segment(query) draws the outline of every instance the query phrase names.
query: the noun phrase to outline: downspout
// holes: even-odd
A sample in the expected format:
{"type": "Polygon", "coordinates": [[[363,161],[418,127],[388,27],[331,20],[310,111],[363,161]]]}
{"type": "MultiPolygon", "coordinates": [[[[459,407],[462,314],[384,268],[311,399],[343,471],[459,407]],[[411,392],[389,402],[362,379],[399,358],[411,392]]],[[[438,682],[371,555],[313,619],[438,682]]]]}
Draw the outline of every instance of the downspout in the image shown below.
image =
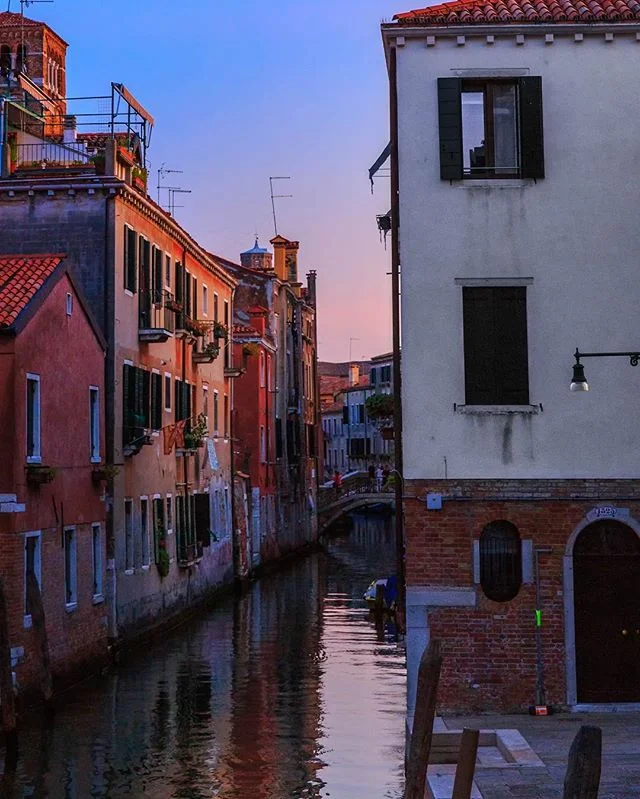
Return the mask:
{"type": "MultiPolygon", "coordinates": [[[[108,193],[105,199],[104,214],[103,292],[103,330],[107,343],[107,351],[105,360],[105,451],[107,464],[115,464],[115,409],[116,373],[115,362],[116,358],[115,337],[115,239],[116,235],[115,214],[115,194],[108,193]]],[[[111,571],[110,590],[111,595],[107,600],[109,621],[108,638],[112,647],[118,638],[117,597],[117,568],[115,514],[114,510],[115,494],[114,486],[116,478],[112,478],[107,485],[107,490],[110,495],[105,506],[105,522],[107,565],[107,571],[111,571]]],[[[125,480],[122,474],[121,481],[125,480]]]]}
{"type": "MultiPolygon", "coordinates": [[[[182,533],[181,537],[185,552],[189,552],[186,548],[191,540],[191,536],[187,535],[189,528],[188,522],[194,523],[190,517],[191,509],[190,496],[188,488],[188,464],[189,458],[182,457],[182,467],[184,487],[183,519],[181,523],[182,533]]],[[[186,260],[187,248],[183,244],[182,254],[183,310],[186,318],[187,307],[186,284],[186,260]]],[[[182,358],[181,377],[181,391],[184,397],[184,386],[186,382],[186,349],[187,345],[186,336],[181,339],[182,358]]],[[[178,547],[179,543],[176,536],[175,546],[178,547]]],[[[191,389],[189,389],[190,400],[189,405],[191,405],[191,389]]],[[[193,414],[194,409],[190,408],[191,414],[193,414]]],[[[182,413],[184,414],[185,410],[183,406],[182,413]]],[[[178,558],[180,554],[178,550],[177,554],[178,558]]],[[[191,291],[191,284],[188,289],[191,291]]],[[[189,299],[189,304],[193,301],[189,299]]],[[[190,575],[191,570],[189,570],[189,579],[190,575]]],[[[189,421],[191,416],[188,417],[189,421]]]]}
{"type": "MultiPolygon", "coordinates": [[[[237,516],[235,498],[235,459],[234,455],[235,435],[235,429],[234,420],[235,414],[234,391],[234,379],[228,379],[229,385],[229,426],[230,448],[230,491],[232,538],[232,559],[234,582],[240,578],[240,566],[241,562],[240,553],[240,538],[237,527],[237,516]]],[[[229,313],[227,337],[227,346],[229,350],[228,363],[231,368],[233,364],[233,335],[234,303],[236,287],[234,286],[231,291],[229,307],[229,313]]]]}
{"type": "Polygon", "coordinates": [[[390,104],[391,184],[391,249],[393,370],[394,398],[395,508],[396,566],[398,586],[398,626],[404,632],[406,603],[404,521],[403,496],[404,480],[403,471],[402,400],[401,369],[400,301],[399,182],[398,113],[397,74],[397,55],[396,46],[391,46],[389,56],[390,104]]]}

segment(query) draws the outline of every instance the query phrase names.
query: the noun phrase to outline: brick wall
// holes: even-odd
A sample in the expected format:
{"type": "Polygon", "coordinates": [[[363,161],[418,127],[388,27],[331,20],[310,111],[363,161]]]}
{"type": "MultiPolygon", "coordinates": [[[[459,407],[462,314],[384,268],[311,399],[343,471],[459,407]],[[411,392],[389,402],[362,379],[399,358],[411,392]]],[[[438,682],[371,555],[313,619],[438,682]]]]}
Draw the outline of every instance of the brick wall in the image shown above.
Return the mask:
{"type": "Polygon", "coordinates": [[[473,580],[473,544],[489,521],[506,520],[516,525],[522,540],[531,539],[534,547],[552,547],[552,554],[541,556],[541,589],[543,616],[543,653],[548,704],[566,705],[563,560],[570,535],[596,505],[608,504],[629,509],[631,517],[640,518],[640,486],[635,481],[554,480],[470,481],[407,481],[405,488],[406,571],[408,587],[450,587],[476,589],[476,607],[434,607],[427,609],[429,634],[442,640],[444,660],[438,700],[440,709],[467,711],[511,711],[525,709],[534,702],[536,680],[535,585],[523,584],[516,598],[508,602],[491,602],[473,580]],[[443,510],[427,511],[424,501],[427,491],[443,494],[443,510]]]}

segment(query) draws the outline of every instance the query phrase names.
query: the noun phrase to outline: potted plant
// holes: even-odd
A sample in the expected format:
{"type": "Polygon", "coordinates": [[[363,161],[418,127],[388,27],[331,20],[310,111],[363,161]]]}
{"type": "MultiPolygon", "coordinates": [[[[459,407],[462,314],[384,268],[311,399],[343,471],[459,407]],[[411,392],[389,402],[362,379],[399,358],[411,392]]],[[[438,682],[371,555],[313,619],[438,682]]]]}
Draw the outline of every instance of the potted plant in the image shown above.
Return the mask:
{"type": "Polygon", "coordinates": [[[242,345],[242,353],[245,358],[258,356],[260,349],[258,344],[254,342],[248,342],[242,345]]]}
{"type": "Polygon", "coordinates": [[[49,483],[54,480],[56,473],[56,469],[49,466],[37,464],[29,464],[26,468],[26,476],[28,484],[39,485],[49,483]]]}
{"type": "Polygon", "coordinates": [[[207,418],[204,413],[200,413],[197,418],[196,422],[192,424],[190,430],[186,432],[184,437],[185,441],[185,450],[196,449],[203,446],[205,437],[208,435],[208,429],[207,418]]]}
{"type": "Polygon", "coordinates": [[[112,464],[104,464],[106,465],[94,467],[92,471],[92,482],[99,483],[103,481],[108,481],[114,479],[120,472],[120,468],[112,464]]]}
{"type": "Polygon", "coordinates": [[[218,357],[220,349],[217,343],[210,342],[200,351],[193,351],[193,363],[211,363],[214,359],[218,357]]]}
{"type": "Polygon", "coordinates": [[[98,153],[91,158],[91,162],[94,164],[96,173],[98,175],[104,175],[105,171],[105,165],[106,161],[104,152],[100,152],[102,153],[98,153]]]}
{"type": "Polygon", "coordinates": [[[213,327],[213,334],[214,338],[218,339],[222,339],[226,340],[228,337],[228,327],[219,321],[215,321],[213,327]]]}

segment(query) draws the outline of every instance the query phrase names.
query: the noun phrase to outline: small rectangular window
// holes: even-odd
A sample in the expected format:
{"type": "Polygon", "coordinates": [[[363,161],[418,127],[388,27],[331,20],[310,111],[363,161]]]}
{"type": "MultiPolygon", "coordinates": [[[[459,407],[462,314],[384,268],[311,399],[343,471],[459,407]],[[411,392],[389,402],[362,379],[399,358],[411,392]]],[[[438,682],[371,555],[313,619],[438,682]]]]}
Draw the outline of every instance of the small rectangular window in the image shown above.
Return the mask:
{"type": "Polygon", "coordinates": [[[217,390],[214,390],[213,399],[213,430],[216,437],[219,435],[219,395],[217,390]]]}
{"type": "Polygon", "coordinates": [[[141,515],[140,516],[140,534],[141,544],[140,548],[142,561],[142,566],[149,566],[150,562],[149,518],[148,505],[148,497],[141,497],[140,502],[141,515]]]}
{"type": "Polygon", "coordinates": [[[28,462],[39,462],[41,459],[41,419],[40,386],[40,375],[28,374],[26,388],[27,422],[27,449],[26,453],[28,462]]]}
{"type": "Polygon", "coordinates": [[[166,527],[168,536],[173,532],[173,510],[172,495],[168,494],[166,497],[166,527]]]}
{"type": "Polygon", "coordinates": [[[159,373],[153,372],[151,376],[151,429],[158,432],[162,427],[162,378],[159,373]]]}
{"type": "Polygon", "coordinates": [[[41,576],[41,532],[25,533],[24,562],[24,613],[26,626],[30,625],[32,609],[29,602],[28,581],[29,574],[33,573],[40,588],[42,587],[41,576]]]}
{"type": "Polygon", "coordinates": [[[218,294],[214,292],[213,297],[213,315],[214,321],[219,321],[219,299],[218,294]]]}
{"type": "Polygon", "coordinates": [[[261,463],[265,463],[267,459],[266,454],[266,444],[265,427],[260,425],[260,455],[261,463]]]}
{"type": "Polygon", "coordinates": [[[203,315],[208,315],[208,287],[204,284],[202,287],[202,311],[203,315]]]}
{"type": "Polygon", "coordinates": [[[224,425],[224,437],[225,439],[229,437],[229,398],[227,394],[225,394],[223,407],[224,417],[223,421],[224,425]]]}
{"type": "Polygon", "coordinates": [[[172,407],[171,400],[171,395],[172,379],[170,374],[165,373],[164,378],[164,407],[166,412],[171,412],[172,407]]]}
{"type": "Polygon", "coordinates": [[[132,293],[136,293],[138,244],[137,241],[137,235],[135,231],[126,225],[124,228],[124,262],[123,266],[124,280],[124,288],[132,293]]]}
{"type": "Polygon", "coordinates": [[[66,313],[67,317],[72,315],[73,305],[73,295],[70,293],[66,293],[66,313]]]}
{"type": "Polygon", "coordinates": [[[134,551],[133,528],[133,501],[130,499],[125,499],[124,505],[125,527],[125,571],[132,571],[134,566],[134,551]]]}
{"type": "Polygon", "coordinates": [[[529,403],[526,287],[463,287],[464,364],[465,382],[465,403],[472,405],[525,405],[529,403]]]}
{"type": "Polygon", "coordinates": [[[93,565],[93,596],[95,600],[103,595],[103,566],[101,524],[92,524],[92,543],[93,565]]]}
{"type": "Polygon", "coordinates": [[[160,559],[160,550],[166,547],[166,530],[164,508],[164,503],[162,497],[155,496],[152,503],[153,515],[153,530],[154,562],[158,563],[160,559]]]}
{"type": "Polygon", "coordinates": [[[65,528],[64,533],[65,582],[65,603],[68,607],[77,605],[77,549],[76,532],[75,528],[65,528]]]}
{"type": "Polygon", "coordinates": [[[172,288],[171,287],[171,255],[165,255],[165,284],[168,289],[172,288]]]}
{"type": "Polygon", "coordinates": [[[99,396],[99,389],[91,386],[89,390],[90,396],[90,458],[92,462],[98,462],[101,460],[100,455],[100,419],[99,396]]]}

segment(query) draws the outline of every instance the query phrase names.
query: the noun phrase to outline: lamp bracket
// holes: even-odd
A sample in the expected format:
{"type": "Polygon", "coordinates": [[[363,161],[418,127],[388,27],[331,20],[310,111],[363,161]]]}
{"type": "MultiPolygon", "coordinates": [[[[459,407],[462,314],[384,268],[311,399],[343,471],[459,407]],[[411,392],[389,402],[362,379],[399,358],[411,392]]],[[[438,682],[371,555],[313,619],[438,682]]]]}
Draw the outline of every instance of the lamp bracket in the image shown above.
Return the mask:
{"type": "Polygon", "coordinates": [[[581,352],[576,348],[574,355],[576,363],[580,363],[580,358],[591,357],[625,357],[629,358],[630,365],[634,367],[638,366],[640,362],[640,351],[616,352],[581,352]]]}

